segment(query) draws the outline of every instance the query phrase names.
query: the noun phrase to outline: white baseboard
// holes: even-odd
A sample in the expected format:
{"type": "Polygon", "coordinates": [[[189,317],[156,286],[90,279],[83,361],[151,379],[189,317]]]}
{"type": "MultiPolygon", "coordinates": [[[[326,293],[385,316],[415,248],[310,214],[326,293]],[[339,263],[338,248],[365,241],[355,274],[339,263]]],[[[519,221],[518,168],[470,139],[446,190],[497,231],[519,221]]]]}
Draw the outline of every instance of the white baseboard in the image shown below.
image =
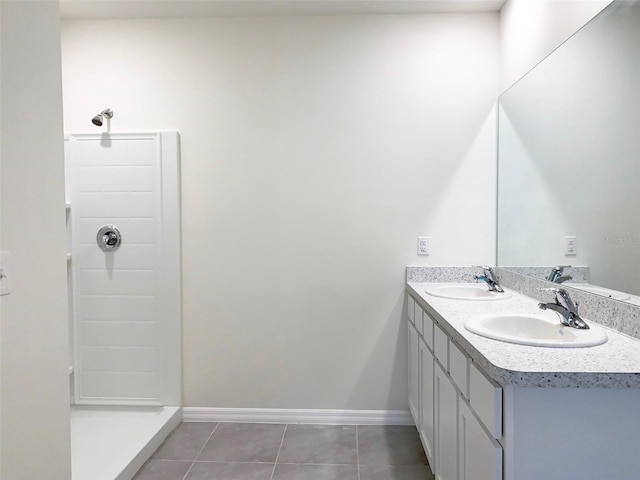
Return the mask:
{"type": "Polygon", "coordinates": [[[409,411],[395,410],[327,410],[305,409],[269,409],[247,408],[217,408],[195,407],[183,407],[183,422],[223,422],[256,423],[314,424],[339,425],[415,425],[409,411]]]}

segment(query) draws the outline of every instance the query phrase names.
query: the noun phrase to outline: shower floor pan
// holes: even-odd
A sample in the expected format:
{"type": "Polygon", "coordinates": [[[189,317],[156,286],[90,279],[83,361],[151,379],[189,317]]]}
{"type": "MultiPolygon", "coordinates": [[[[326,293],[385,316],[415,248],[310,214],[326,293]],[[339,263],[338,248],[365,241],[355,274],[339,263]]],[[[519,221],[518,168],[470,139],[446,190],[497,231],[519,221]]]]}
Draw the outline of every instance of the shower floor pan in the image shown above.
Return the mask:
{"type": "Polygon", "coordinates": [[[181,409],[177,407],[95,407],[71,406],[71,416],[72,480],[131,480],[138,470],[154,452],[169,434],[181,422],[181,409]]]}

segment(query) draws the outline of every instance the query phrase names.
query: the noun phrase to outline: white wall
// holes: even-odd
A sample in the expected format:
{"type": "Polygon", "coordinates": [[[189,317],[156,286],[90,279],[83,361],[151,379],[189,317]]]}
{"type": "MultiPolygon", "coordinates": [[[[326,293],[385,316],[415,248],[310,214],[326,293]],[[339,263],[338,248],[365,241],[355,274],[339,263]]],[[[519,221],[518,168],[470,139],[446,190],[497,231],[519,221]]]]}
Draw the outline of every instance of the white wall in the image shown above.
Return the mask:
{"type": "Polygon", "coordinates": [[[1,74],[0,109],[2,117],[1,142],[2,175],[1,192],[2,249],[12,251],[12,294],[1,299],[1,412],[2,467],[0,477],[7,480],[70,479],[68,356],[66,285],[66,256],[60,53],[60,28],[57,2],[25,2],[1,1],[1,74]]]}
{"type": "MultiPolygon", "coordinates": [[[[2,109],[0,105],[0,251],[2,251],[2,223],[1,219],[2,213],[2,197],[1,193],[2,185],[1,169],[2,161],[2,109]]],[[[2,33],[2,8],[0,8],[0,72],[2,72],[2,42],[3,38],[2,33]]],[[[0,298],[0,348],[2,344],[2,298],[0,298]]],[[[0,430],[0,476],[2,471],[3,446],[2,445],[2,434],[0,430]]],[[[1,393],[2,385],[2,355],[0,349],[0,391],[1,393]]],[[[0,393],[0,423],[2,420],[2,394],[0,393]]],[[[2,97],[2,76],[0,73],[0,101],[2,97]]]]}
{"type": "Polygon", "coordinates": [[[508,88],[609,4],[613,0],[507,0],[500,13],[500,91],[502,92],[508,88]]]}
{"type": "Polygon", "coordinates": [[[432,15],[235,18],[206,19],[69,21],[63,24],[63,77],[66,133],[97,130],[89,121],[102,108],[113,108],[112,131],[179,130],[182,141],[183,246],[184,401],[185,406],[368,409],[407,409],[406,332],[402,319],[405,264],[464,265],[495,262],[495,100],[498,88],[498,14],[432,15]],[[431,236],[432,256],[416,257],[416,236],[431,236]]]}
{"type": "MultiPolygon", "coordinates": [[[[2,178],[1,174],[2,156],[2,109],[0,103],[0,251],[2,251],[2,220],[1,222],[2,214],[2,197],[1,193],[2,189],[2,178]]],[[[2,388],[2,355],[0,350],[0,423],[2,420],[2,396],[1,392],[2,388]]],[[[2,42],[3,38],[2,33],[2,8],[0,8],[0,72],[2,72],[2,42]]],[[[2,299],[0,296],[0,348],[2,344],[2,299]]],[[[3,446],[2,445],[2,434],[0,430],[0,476],[2,471],[3,446]]],[[[0,101],[2,98],[2,76],[0,73],[0,101]]]]}

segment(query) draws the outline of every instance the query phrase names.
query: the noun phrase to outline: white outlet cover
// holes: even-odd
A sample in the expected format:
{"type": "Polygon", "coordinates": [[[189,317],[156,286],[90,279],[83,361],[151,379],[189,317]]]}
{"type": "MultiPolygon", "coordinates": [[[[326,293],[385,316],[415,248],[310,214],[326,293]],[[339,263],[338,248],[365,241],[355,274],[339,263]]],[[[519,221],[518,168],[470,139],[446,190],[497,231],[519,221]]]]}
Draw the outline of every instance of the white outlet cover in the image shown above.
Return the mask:
{"type": "Polygon", "coordinates": [[[577,254],[577,240],[576,236],[565,236],[565,256],[576,256],[577,254]]]}
{"type": "Polygon", "coordinates": [[[429,237],[418,237],[417,248],[417,254],[420,255],[429,255],[429,237]]]}

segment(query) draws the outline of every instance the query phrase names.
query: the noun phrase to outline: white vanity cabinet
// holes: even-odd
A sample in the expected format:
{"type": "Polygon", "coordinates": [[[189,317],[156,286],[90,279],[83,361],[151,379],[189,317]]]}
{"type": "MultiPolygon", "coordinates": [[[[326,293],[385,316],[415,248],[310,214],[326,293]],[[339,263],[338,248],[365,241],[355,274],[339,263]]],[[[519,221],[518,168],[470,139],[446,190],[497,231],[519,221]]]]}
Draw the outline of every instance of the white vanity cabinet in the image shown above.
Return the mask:
{"type": "Polygon", "coordinates": [[[419,335],[413,324],[409,321],[408,326],[408,342],[409,362],[408,366],[409,400],[409,407],[410,411],[413,416],[416,423],[419,422],[419,417],[420,379],[420,369],[419,346],[419,335]]]}
{"type": "Polygon", "coordinates": [[[433,330],[433,325],[430,319],[425,318],[424,322],[425,334],[419,341],[420,373],[421,392],[420,399],[420,410],[419,419],[415,418],[425,452],[431,466],[434,468],[435,462],[434,437],[435,437],[435,402],[434,387],[435,383],[434,358],[432,351],[432,340],[427,343],[427,329],[433,330]]]}
{"type": "MultiPolygon", "coordinates": [[[[480,310],[488,310],[487,305],[425,296],[426,285],[414,283],[409,285],[407,302],[410,306],[409,334],[410,342],[409,354],[411,410],[431,467],[437,480],[640,480],[640,464],[637,453],[640,442],[640,341],[610,330],[608,343],[587,349],[541,349],[498,342],[477,341],[463,329],[465,321],[480,310]],[[549,370],[549,365],[559,365],[558,369],[549,370]]],[[[496,311],[536,311],[537,300],[513,296],[495,306],[496,311]]]]}
{"type": "Polygon", "coordinates": [[[409,354],[409,397],[410,409],[419,432],[428,460],[437,480],[502,480],[502,448],[499,442],[502,434],[502,389],[482,374],[464,352],[412,297],[408,296],[408,305],[411,311],[408,322],[409,354]],[[420,321],[420,330],[415,326],[420,321]]]}
{"type": "Polygon", "coordinates": [[[421,315],[422,309],[409,295],[407,299],[408,335],[408,374],[409,396],[409,409],[414,419],[419,419],[420,381],[420,368],[419,345],[419,334],[415,326],[415,310],[417,309],[421,315]]]}
{"type": "Polygon", "coordinates": [[[457,480],[457,464],[458,442],[457,434],[458,396],[456,389],[450,378],[438,363],[436,363],[434,377],[435,411],[435,475],[437,480],[457,480]]]}

